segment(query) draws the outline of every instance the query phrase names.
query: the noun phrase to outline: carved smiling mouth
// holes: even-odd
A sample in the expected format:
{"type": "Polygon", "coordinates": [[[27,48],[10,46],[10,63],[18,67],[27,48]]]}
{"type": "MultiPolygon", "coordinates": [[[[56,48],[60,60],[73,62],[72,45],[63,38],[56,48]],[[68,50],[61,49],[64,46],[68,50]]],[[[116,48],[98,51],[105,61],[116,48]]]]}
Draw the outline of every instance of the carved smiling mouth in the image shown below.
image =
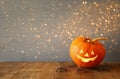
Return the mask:
{"type": "Polygon", "coordinates": [[[97,54],[95,57],[90,58],[86,58],[82,57],[77,54],[76,55],[82,62],[86,62],[93,61],[97,58],[97,54]]]}

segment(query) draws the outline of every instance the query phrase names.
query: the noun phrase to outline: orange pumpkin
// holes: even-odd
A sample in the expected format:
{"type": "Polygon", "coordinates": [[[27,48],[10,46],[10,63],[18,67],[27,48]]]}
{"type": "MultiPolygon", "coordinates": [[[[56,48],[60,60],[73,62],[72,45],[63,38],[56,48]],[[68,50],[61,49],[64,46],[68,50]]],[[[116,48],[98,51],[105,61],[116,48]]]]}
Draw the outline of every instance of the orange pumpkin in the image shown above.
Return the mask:
{"type": "Polygon", "coordinates": [[[105,40],[108,38],[101,38],[91,39],[83,37],[79,37],[75,39],[74,39],[71,44],[70,49],[70,55],[73,61],[80,67],[85,67],[89,68],[90,67],[94,67],[100,64],[100,63],[103,59],[105,55],[105,51],[106,52],[104,47],[100,42],[99,44],[98,40],[105,40]]]}

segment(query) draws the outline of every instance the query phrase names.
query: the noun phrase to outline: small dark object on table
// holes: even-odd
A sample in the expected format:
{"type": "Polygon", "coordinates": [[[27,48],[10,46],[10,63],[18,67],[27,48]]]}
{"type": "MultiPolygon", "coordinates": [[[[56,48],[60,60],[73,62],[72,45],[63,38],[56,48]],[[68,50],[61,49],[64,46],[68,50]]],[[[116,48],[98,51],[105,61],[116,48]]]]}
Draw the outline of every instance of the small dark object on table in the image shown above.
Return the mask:
{"type": "Polygon", "coordinates": [[[67,69],[63,67],[60,67],[56,69],[56,72],[67,72],[67,69]]]}

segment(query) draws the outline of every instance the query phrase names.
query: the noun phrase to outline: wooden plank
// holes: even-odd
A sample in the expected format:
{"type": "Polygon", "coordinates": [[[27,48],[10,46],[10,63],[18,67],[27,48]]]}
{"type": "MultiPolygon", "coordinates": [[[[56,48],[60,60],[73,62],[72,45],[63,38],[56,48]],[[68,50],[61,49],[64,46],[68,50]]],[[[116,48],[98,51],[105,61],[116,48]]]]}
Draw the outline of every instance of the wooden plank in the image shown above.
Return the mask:
{"type": "Polygon", "coordinates": [[[30,63],[25,66],[21,71],[14,75],[11,79],[54,79],[54,77],[55,71],[58,66],[58,63],[53,63],[47,62],[49,63],[30,63]]]}
{"type": "Polygon", "coordinates": [[[23,66],[24,66],[28,63],[0,63],[0,79],[9,79],[16,74],[19,70],[23,68],[23,66]]]}
{"type": "Polygon", "coordinates": [[[33,62],[35,63],[0,63],[0,79],[120,79],[120,63],[104,63],[99,66],[95,68],[88,69],[84,68],[80,68],[76,66],[73,62],[35,62],[37,63],[33,62]]]}

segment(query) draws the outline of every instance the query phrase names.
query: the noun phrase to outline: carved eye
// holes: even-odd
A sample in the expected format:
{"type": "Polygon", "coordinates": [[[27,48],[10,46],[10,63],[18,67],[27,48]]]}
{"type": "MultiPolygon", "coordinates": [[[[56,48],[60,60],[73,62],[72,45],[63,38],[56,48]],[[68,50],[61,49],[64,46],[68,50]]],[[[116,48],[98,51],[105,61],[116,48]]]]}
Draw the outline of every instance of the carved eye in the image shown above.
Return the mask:
{"type": "Polygon", "coordinates": [[[83,50],[79,50],[81,51],[78,53],[83,54],[84,53],[83,50]]]}
{"type": "Polygon", "coordinates": [[[94,55],[94,51],[92,49],[91,54],[92,55],[94,55]]]}

